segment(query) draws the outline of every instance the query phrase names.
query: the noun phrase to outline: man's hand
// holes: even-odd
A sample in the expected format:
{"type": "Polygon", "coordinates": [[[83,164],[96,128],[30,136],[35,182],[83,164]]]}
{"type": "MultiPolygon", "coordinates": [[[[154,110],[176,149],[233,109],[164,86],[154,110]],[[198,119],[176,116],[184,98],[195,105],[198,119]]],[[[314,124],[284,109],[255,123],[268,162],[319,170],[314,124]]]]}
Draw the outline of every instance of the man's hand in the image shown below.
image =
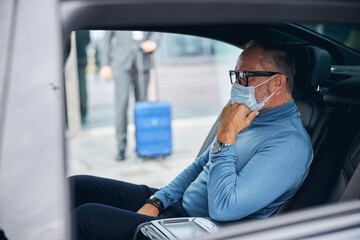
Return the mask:
{"type": "Polygon", "coordinates": [[[258,111],[251,112],[251,111],[247,105],[243,104],[233,103],[235,104],[230,104],[225,107],[222,112],[220,122],[219,129],[217,135],[217,140],[223,143],[228,144],[234,144],[236,139],[237,134],[249,126],[254,119],[259,113],[258,111]]]}
{"type": "Polygon", "coordinates": [[[103,78],[109,80],[107,79],[111,79],[112,75],[112,68],[109,66],[103,66],[102,68],[101,66],[100,73],[103,78]]]}
{"type": "Polygon", "coordinates": [[[151,204],[147,203],[137,211],[137,213],[150,216],[157,217],[159,214],[159,210],[154,206],[151,204]]]}
{"type": "Polygon", "coordinates": [[[153,41],[148,40],[143,42],[140,45],[140,47],[144,53],[151,53],[155,51],[157,47],[157,43],[153,41]]]}

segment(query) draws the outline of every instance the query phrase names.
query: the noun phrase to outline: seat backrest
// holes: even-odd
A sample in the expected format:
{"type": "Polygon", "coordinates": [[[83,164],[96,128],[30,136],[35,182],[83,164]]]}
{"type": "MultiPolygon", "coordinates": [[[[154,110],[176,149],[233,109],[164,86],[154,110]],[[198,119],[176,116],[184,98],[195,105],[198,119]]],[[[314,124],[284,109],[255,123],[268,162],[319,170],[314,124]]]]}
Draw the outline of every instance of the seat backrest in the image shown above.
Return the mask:
{"type": "Polygon", "coordinates": [[[297,78],[295,84],[294,95],[302,120],[304,126],[311,138],[314,154],[314,158],[307,177],[302,185],[295,195],[279,208],[276,214],[292,210],[306,207],[318,204],[324,202],[331,190],[330,186],[326,183],[329,179],[333,179],[339,166],[336,160],[336,153],[340,156],[344,153],[338,150],[328,157],[334,162],[326,161],[326,154],[331,154],[330,152],[320,151],[325,146],[335,145],[332,150],[336,151],[336,144],[330,141],[328,135],[335,137],[343,132],[339,129],[331,129],[334,131],[329,131],[331,125],[335,125],[342,120],[336,117],[340,115],[336,113],[333,108],[328,106],[323,103],[321,93],[315,90],[321,83],[327,79],[330,74],[331,68],[331,57],[328,52],[320,48],[312,46],[300,45],[295,50],[297,63],[302,63],[297,68],[297,78]],[[302,71],[308,71],[309,82],[305,83],[303,79],[302,71]]]}
{"type": "Polygon", "coordinates": [[[323,133],[328,123],[329,109],[323,103],[321,93],[316,90],[329,76],[331,71],[331,56],[327,51],[318,47],[301,44],[292,44],[290,48],[295,59],[296,63],[296,70],[293,95],[296,104],[301,115],[303,125],[311,138],[314,151],[315,156],[321,144],[323,133]]]}
{"type": "MultiPolygon", "coordinates": [[[[333,186],[332,191],[328,199],[328,202],[337,202],[342,199],[344,192],[348,185],[356,170],[360,163],[360,94],[360,78],[357,77],[340,82],[330,89],[324,97],[324,101],[330,104],[338,106],[343,106],[352,113],[352,121],[355,123],[351,130],[356,133],[353,142],[350,144],[345,156],[344,157],[344,162],[341,168],[338,172],[338,176],[333,186]]],[[[356,192],[358,193],[360,189],[360,182],[354,186],[349,186],[352,188],[356,187],[356,192]]],[[[359,196],[350,196],[355,198],[359,198],[359,196]]],[[[343,122],[344,125],[348,123],[343,122]]]]}
{"type": "Polygon", "coordinates": [[[354,78],[340,82],[331,87],[326,93],[324,97],[324,103],[334,108],[328,115],[328,125],[323,133],[323,141],[318,152],[314,157],[308,176],[303,184],[293,198],[288,201],[278,210],[277,214],[287,211],[338,201],[341,197],[347,185],[360,161],[360,95],[355,93],[360,93],[360,78],[354,78]]]}
{"type": "MultiPolygon", "coordinates": [[[[217,134],[218,129],[219,127],[221,114],[220,114],[212,127],[201,148],[200,149],[199,154],[198,152],[198,157],[205,152],[212,142],[217,134]]],[[[229,101],[227,104],[228,104],[231,102],[229,101]]]]}
{"type": "MultiPolygon", "coordinates": [[[[338,176],[333,186],[332,191],[328,199],[328,202],[337,202],[341,201],[341,200],[346,188],[347,188],[349,183],[355,172],[360,163],[360,133],[358,133],[350,147],[345,157],[345,161],[343,165],[338,174],[338,176]]],[[[355,186],[350,186],[360,188],[360,182],[355,186]]],[[[351,196],[354,198],[352,199],[359,198],[359,194],[358,196],[351,196]]]]}

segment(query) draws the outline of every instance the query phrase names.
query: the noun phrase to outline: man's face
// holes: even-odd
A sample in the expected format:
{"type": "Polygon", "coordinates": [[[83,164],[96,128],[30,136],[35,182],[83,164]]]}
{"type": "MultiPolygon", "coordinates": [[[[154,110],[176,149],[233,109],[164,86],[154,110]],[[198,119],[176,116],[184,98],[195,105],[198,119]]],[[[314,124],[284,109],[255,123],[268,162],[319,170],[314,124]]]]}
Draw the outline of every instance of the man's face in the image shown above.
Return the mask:
{"type": "MultiPolygon", "coordinates": [[[[271,67],[264,63],[263,51],[263,49],[259,46],[255,45],[245,49],[239,57],[236,65],[235,70],[242,71],[274,71],[271,67]]],[[[257,102],[262,102],[271,95],[271,93],[268,87],[271,81],[266,83],[259,86],[255,88],[255,97],[257,102]]],[[[270,77],[248,77],[248,86],[255,86],[267,80],[270,77]]]]}

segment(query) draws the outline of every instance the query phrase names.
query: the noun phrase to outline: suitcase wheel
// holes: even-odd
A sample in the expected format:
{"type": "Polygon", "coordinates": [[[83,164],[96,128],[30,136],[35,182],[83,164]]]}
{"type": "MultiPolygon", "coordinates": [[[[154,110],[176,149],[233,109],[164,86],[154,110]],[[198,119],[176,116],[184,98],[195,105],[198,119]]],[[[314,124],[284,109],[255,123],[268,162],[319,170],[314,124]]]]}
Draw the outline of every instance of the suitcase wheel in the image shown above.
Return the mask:
{"type": "Polygon", "coordinates": [[[137,161],[138,164],[143,164],[144,161],[143,158],[142,158],[138,156],[137,161]]]}
{"type": "Polygon", "coordinates": [[[166,155],[161,158],[166,161],[171,161],[172,160],[171,155],[166,155]]]}

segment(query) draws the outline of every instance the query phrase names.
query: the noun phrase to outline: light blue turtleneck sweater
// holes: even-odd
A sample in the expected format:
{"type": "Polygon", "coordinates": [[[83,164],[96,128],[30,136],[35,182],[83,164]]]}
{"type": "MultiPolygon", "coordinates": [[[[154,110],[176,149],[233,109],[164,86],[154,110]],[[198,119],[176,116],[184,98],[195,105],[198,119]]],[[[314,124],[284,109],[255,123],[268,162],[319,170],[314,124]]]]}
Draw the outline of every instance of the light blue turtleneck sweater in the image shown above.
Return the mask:
{"type": "Polygon", "coordinates": [[[228,221],[237,220],[245,217],[254,218],[266,218],[276,211],[281,204],[294,195],[306,177],[313,157],[313,153],[310,139],[302,124],[299,114],[293,100],[288,103],[262,112],[255,118],[249,127],[240,132],[237,136],[235,144],[226,147],[216,154],[210,154],[210,147],[191,165],[182,172],[168,185],[158,191],[154,196],[161,200],[166,208],[182,198],[182,206],[190,216],[209,217],[219,221],[228,221]]]}

